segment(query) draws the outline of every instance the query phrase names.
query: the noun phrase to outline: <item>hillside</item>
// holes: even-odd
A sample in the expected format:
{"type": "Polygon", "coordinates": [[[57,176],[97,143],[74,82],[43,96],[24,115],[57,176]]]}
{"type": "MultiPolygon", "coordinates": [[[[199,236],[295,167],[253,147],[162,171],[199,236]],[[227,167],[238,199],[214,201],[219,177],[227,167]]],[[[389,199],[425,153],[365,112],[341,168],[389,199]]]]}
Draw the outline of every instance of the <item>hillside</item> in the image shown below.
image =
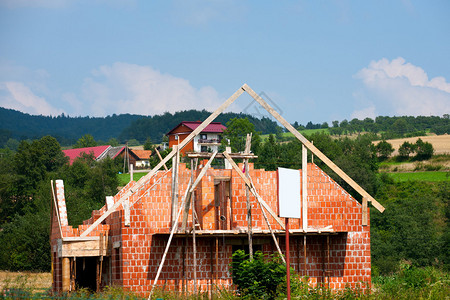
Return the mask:
{"type": "MultiPolygon", "coordinates": [[[[13,138],[17,140],[30,139],[37,139],[46,135],[50,135],[54,137],[59,141],[61,145],[71,145],[82,136],[86,134],[91,134],[95,140],[107,141],[112,138],[117,138],[122,142],[132,139],[136,139],[143,143],[149,137],[156,143],[160,143],[164,134],[165,134],[182,121],[189,120],[204,120],[212,113],[205,110],[200,111],[194,110],[182,111],[172,114],[167,112],[161,115],[148,116],[124,114],[104,117],[73,117],[62,115],[54,117],[50,116],[39,116],[31,115],[14,110],[2,108],[0,106],[0,148],[4,145],[9,138],[13,138]]],[[[277,123],[267,118],[259,119],[247,114],[229,112],[216,117],[216,121],[226,124],[231,118],[247,118],[255,125],[255,129],[263,133],[275,133],[280,130],[277,123]]]]}
{"type": "Polygon", "coordinates": [[[23,113],[15,110],[2,108],[0,106],[0,148],[10,137],[18,140],[27,139],[36,139],[46,135],[50,135],[56,138],[63,145],[71,145],[78,139],[85,134],[91,134],[97,140],[101,140],[106,141],[113,137],[117,137],[123,129],[128,126],[134,121],[143,118],[143,116],[126,114],[108,116],[103,118],[97,117],[71,117],[63,115],[54,117],[50,116],[39,116],[23,113]]]}

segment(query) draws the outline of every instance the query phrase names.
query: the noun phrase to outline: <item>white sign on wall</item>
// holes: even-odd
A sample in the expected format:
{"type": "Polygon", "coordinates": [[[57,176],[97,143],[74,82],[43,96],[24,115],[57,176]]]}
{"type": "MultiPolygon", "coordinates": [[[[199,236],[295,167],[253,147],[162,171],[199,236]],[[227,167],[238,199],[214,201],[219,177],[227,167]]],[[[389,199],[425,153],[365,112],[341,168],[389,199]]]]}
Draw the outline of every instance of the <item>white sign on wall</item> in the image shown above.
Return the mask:
{"type": "Polygon", "coordinates": [[[279,216],[285,218],[300,218],[301,214],[301,204],[300,183],[301,185],[300,176],[300,171],[291,169],[282,168],[278,168],[278,188],[279,210],[279,216]]]}

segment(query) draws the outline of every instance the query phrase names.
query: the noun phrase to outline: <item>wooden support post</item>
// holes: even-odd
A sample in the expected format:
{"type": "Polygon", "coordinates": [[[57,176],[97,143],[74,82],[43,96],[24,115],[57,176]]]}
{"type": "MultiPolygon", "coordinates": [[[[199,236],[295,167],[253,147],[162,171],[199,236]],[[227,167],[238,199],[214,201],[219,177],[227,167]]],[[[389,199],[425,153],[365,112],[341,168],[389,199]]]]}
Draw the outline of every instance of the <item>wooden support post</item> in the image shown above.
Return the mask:
{"type": "MultiPolygon", "coordinates": [[[[194,213],[192,217],[193,221],[192,233],[193,247],[193,281],[194,294],[198,293],[197,292],[197,257],[196,238],[196,233],[194,213]]],[[[194,210],[194,201],[192,201],[192,207],[194,210]]]]}
{"type": "MultiPolygon", "coordinates": [[[[248,232],[249,252],[249,256],[251,261],[253,259],[253,255],[252,236],[252,215],[250,199],[250,193],[249,188],[247,185],[245,190],[246,194],[247,214],[248,232]]],[[[245,162],[245,171],[247,179],[249,177],[248,168],[248,159],[246,159],[245,162]]]]}
{"type": "Polygon", "coordinates": [[[178,176],[179,166],[178,168],[179,162],[179,150],[177,146],[175,146],[177,151],[176,155],[173,157],[172,162],[172,197],[171,208],[172,214],[171,221],[172,219],[171,226],[171,227],[176,226],[175,221],[178,209],[178,176]]]}
{"type": "Polygon", "coordinates": [[[327,288],[331,287],[330,286],[329,284],[330,280],[330,270],[329,266],[330,262],[330,237],[331,236],[327,235],[327,261],[326,265],[327,283],[327,288]]]}
{"type": "Polygon", "coordinates": [[[103,259],[103,247],[104,243],[103,238],[104,238],[103,233],[100,233],[99,242],[100,243],[99,247],[100,255],[99,259],[100,263],[99,270],[98,283],[97,290],[100,291],[100,289],[102,282],[102,277],[103,259]]]}
{"type": "Polygon", "coordinates": [[[273,211],[261,197],[257,192],[257,191],[253,184],[244,174],[239,168],[229,154],[225,151],[223,153],[226,158],[231,164],[234,169],[244,182],[250,189],[250,190],[255,197],[258,201],[259,204],[267,210],[282,228],[285,229],[285,226],[279,217],[273,211]]]}
{"type": "Polygon", "coordinates": [[[218,275],[219,257],[219,241],[217,236],[215,239],[215,289],[217,288],[218,284],[218,275]]]}
{"type": "Polygon", "coordinates": [[[307,256],[307,250],[306,248],[307,244],[306,239],[306,235],[304,235],[303,243],[304,257],[304,276],[307,276],[307,259],[306,254],[307,256]]]}
{"type": "Polygon", "coordinates": [[[185,295],[186,291],[187,284],[186,271],[186,249],[188,245],[188,237],[186,236],[187,237],[183,240],[182,255],[182,276],[183,280],[182,287],[183,296],[185,295]]]}
{"type": "MultiPolygon", "coordinates": [[[[189,213],[189,210],[191,206],[192,196],[190,193],[186,202],[184,210],[182,222],[182,226],[181,231],[184,232],[186,231],[186,227],[189,213]],[[190,198],[189,196],[190,194],[190,198]]],[[[194,168],[194,161],[191,157],[191,164],[190,162],[191,172],[191,180],[194,181],[194,170],[196,170],[196,165],[194,168]]],[[[194,223],[192,223],[192,226],[194,226],[194,223]]]]}
{"type": "MultiPolygon", "coordinates": [[[[247,212],[248,234],[249,250],[249,254],[250,260],[253,260],[253,255],[252,234],[252,215],[250,199],[250,191],[248,186],[246,186],[246,196],[247,212]]],[[[250,151],[251,145],[252,132],[251,134],[247,134],[245,150],[244,153],[249,155],[250,151]]],[[[249,178],[249,174],[248,159],[244,159],[245,170],[245,174],[247,178],[249,178]]]]}
{"type": "Polygon", "coordinates": [[[367,226],[368,224],[368,203],[367,198],[363,197],[362,204],[362,226],[367,226]]]}
{"type": "Polygon", "coordinates": [[[308,226],[308,212],[307,214],[308,206],[307,199],[308,195],[307,186],[307,167],[308,169],[307,160],[307,151],[306,147],[302,144],[302,226],[303,230],[306,230],[308,226]]]}
{"type": "Polygon", "coordinates": [[[62,260],[62,292],[69,292],[70,290],[70,258],[68,257],[63,257],[62,260]]]}
{"type": "MultiPolygon", "coordinates": [[[[163,161],[163,159],[160,153],[156,147],[155,150],[159,159],[161,160],[159,161],[163,161]]],[[[163,164],[163,166],[166,172],[167,170],[168,172],[168,169],[166,165],[167,164],[163,164]]]]}

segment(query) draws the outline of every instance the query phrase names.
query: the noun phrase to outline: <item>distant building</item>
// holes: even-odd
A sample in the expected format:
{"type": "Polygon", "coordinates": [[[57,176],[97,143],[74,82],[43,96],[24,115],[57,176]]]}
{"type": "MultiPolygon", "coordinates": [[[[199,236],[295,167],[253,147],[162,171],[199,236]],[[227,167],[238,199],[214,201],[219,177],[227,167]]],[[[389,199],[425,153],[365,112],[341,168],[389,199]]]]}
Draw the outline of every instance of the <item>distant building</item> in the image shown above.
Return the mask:
{"type": "MultiPolygon", "coordinates": [[[[219,122],[212,122],[202,131],[189,143],[181,150],[182,153],[189,152],[212,152],[217,150],[220,145],[221,141],[221,136],[222,132],[227,128],[219,122]]],[[[180,143],[192,132],[202,123],[199,121],[183,121],[170,131],[166,134],[169,138],[169,147],[171,148],[175,145],[180,143]]]]}
{"type": "Polygon", "coordinates": [[[150,163],[149,161],[151,154],[152,156],[152,151],[150,150],[143,150],[129,149],[130,157],[130,163],[132,162],[131,158],[133,155],[134,159],[133,164],[135,168],[146,168],[150,167],[150,163]]]}
{"type": "Polygon", "coordinates": [[[64,154],[69,157],[69,164],[71,165],[74,161],[76,158],[80,157],[84,154],[88,154],[87,155],[91,154],[95,157],[93,158],[98,161],[107,156],[107,154],[112,147],[109,145],[101,145],[103,146],[89,147],[72,149],[64,150],[63,151],[64,154]]]}
{"type": "Polygon", "coordinates": [[[108,157],[112,159],[119,157],[123,158],[128,148],[128,157],[129,164],[131,164],[136,168],[145,168],[150,166],[149,158],[153,151],[147,150],[136,150],[125,147],[127,146],[121,146],[113,147],[109,145],[103,145],[101,146],[91,147],[63,150],[64,154],[69,157],[69,163],[72,164],[77,157],[80,157],[84,154],[93,154],[95,161],[100,161],[108,157]]]}

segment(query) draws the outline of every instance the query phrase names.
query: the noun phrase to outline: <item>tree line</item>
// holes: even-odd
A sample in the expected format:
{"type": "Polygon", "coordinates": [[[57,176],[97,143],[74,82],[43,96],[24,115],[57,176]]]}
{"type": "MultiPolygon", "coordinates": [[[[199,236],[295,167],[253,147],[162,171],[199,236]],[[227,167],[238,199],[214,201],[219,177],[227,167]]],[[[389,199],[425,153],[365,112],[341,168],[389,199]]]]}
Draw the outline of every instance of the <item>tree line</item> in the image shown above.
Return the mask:
{"type": "MultiPolygon", "coordinates": [[[[119,143],[124,143],[131,140],[135,141],[139,144],[143,143],[149,138],[155,143],[161,143],[164,135],[182,121],[204,121],[211,113],[205,110],[189,110],[172,113],[167,112],[160,115],[148,116],[127,114],[113,115],[105,117],[73,117],[62,114],[58,116],[36,116],[0,107],[0,147],[7,146],[11,149],[16,149],[20,141],[38,139],[47,135],[54,136],[62,146],[71,146],[81,137],[86,134],[91,134],[98,144],[105,144],[114,139],[119,143]]],[[[327,122],[316,124],[310,121],[303,125],[297,121],[291,124],[299,130],[308,129],[325,129],[332,135],[342,136],[347,134],[368,132],[378,134],[380,139],[425,135],[426,131],[441,135],[450,132],[450,121],[448,113],[442,117],[434,116],[420,116],[416,117],[408,116],[395,117],[379,116],[374,119],[368,118],[361,120],[357,119],[327,122]]],[[[220,115],[214,120],[225,124],[233,118],[246,118],[255,125],[256,130],[264,134],[280,134],[283,130],[274,120],[267,118],[257,118],[249,114],[228,112],[220,115]]]]}
{"type": "Polygon", "coordinates": [[[292,125],[299,130],[308,129],[328,129],[330,134],[340,136],[355,133],[361,133],[365,132],[381,134],[381,139],[387,139],[418,136],[424,135],[428,132],[434,133],[438,135],[446,134],[450,134],[450,121],[449,114],[445,114],[441,117],[435,116],[396,116],[392,117],[386,116],[378,116],[374,119],[370,118],[366,118],[362,120],[355,118],[349,121],[345,119],[339,122],[338,120],[333,121],[331,126],[326,122],[319,124],[314,124],[310,121],[304,126],[295,121],[292,125]]]}
{"type": "Polygon", "coordinates": [[[68,165],[68,158],[64,155],[58,142],[54,137],[46,136],[30,142],[22,140],[16,152],[6,149],[0,149],[0,270],[33,270],[48,271],[50,267],[50,248],[49,239],[52,196],[50,180],[63,179],[66,192],[66,199],[69,223],[74,226],[81,224],[83,220],[89,218],[92,211],[104,205],[106,196],[115,195],[117,191],[118,181],[117,174],[120,169],[121,163],[106,159],[97,163],[92,155],[85,155],[75,160],[72,165],[68,165]]]}
{"type": "MultiPolygon", "coordinates": [[[[16,152],[6,148],[0,150],[0,269],[15,270],[48,270],[50,266],[49,230],[50,226],[51,193],[50,180],[63,179],[65,183],[69,224],[75,226],[90,217],[91,211],[104,205],[105,197],[117,193],[117,174],[121,169],[123,162],[107,159],[98,163],[89,155],[77,159],[72,165],[68,164],[60,145],[54,137],[46,136],[36,140],[20,142],[16,152]]],[[[416,266],[435,265],[449,269],[450,253],[449,249],[450,241],[450,182],[432,183],[414,182],[396,183],[386,174],[379,174],[379,164],[383,159],[373,143],[370,135],[360,135],[353,139],[347,137],[333,138],[328,134],[320,132],[306,136],[310,141],[362,187],[387,208],[383,215],[371,209],[372,264],[374,272],[385,274],[396,271],[405,260],[416,266]]],[[[259,157],[254,162],[256,168],[274,170],[278,167],[301,169],[301,143],[297,140],[279,143],[275,134],[263,142],[255,125],[247,119],[234,118],[226,123],[228,128],[224,135],[222,147],[231,146],[234,152],[244,151],[246,133],[253,133],[251,150],[259,157]]],[[[309,154],[307,159],[314,162],[357,199],[359,195],[335,174],[323,163],[309,154]]],[[[168,150],[161,155],[167,155],[168,150]]]]}

